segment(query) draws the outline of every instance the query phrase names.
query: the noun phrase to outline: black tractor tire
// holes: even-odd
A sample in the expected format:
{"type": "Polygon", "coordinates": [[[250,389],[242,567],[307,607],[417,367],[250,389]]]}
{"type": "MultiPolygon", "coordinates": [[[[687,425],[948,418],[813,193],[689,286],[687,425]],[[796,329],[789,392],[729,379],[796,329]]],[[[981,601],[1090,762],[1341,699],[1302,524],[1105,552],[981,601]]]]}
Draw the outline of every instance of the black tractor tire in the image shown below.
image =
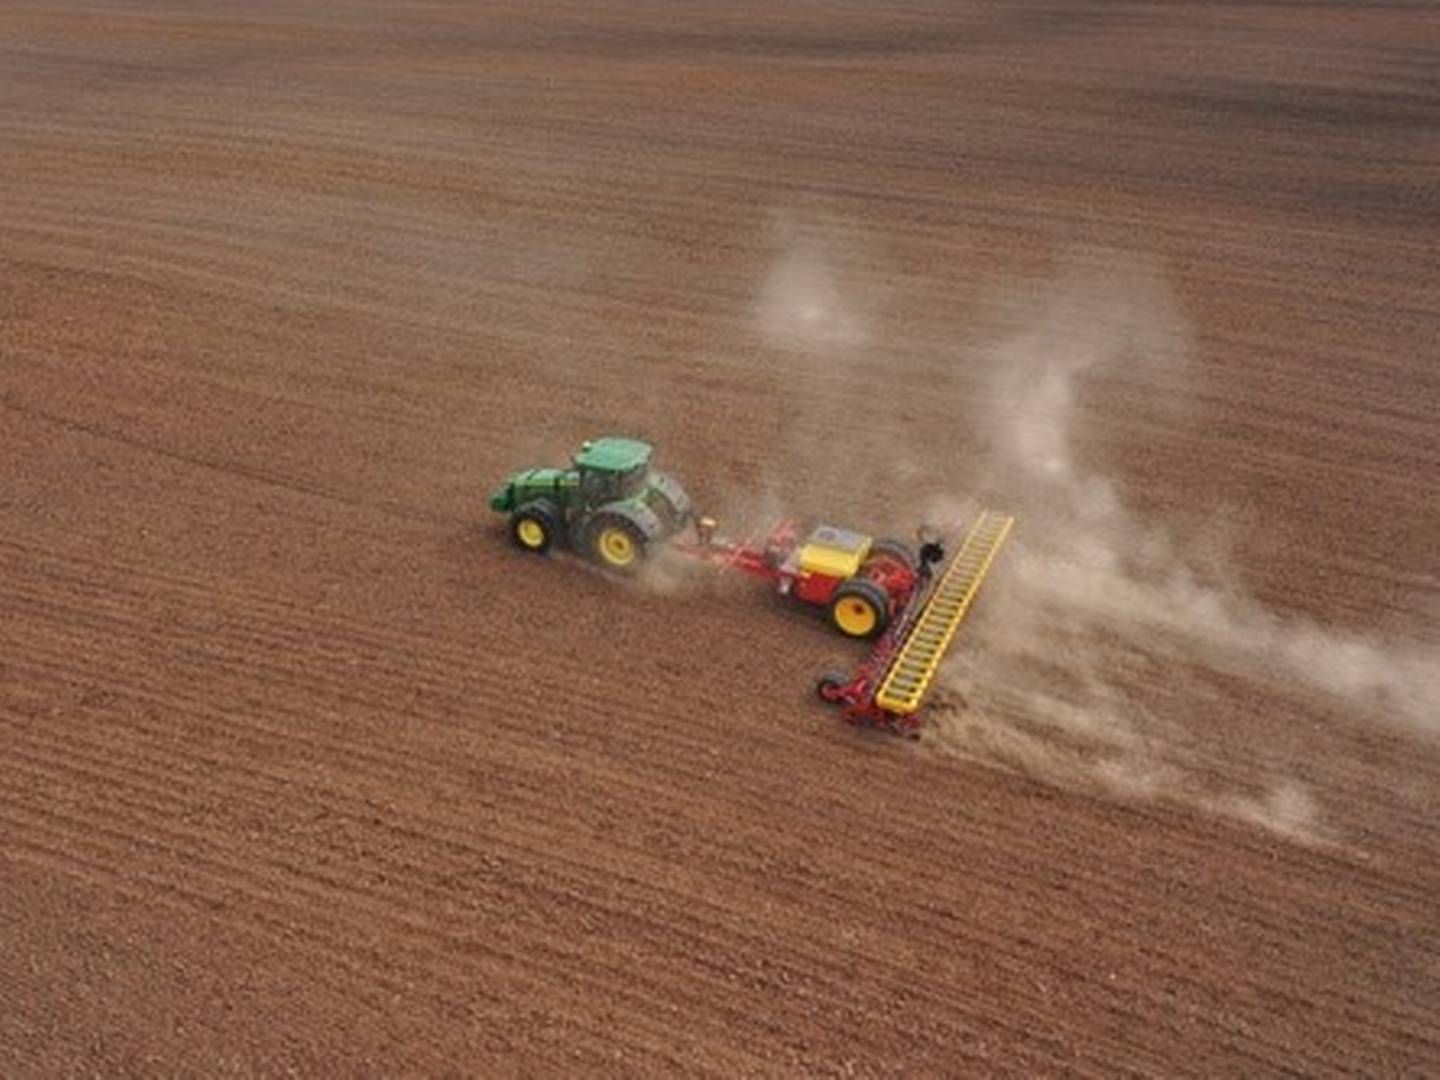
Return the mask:
{"type": "Polygon", "coordinates": [[[641,527],[621,514],[601,511],[586,524],[583,551],[602,568],[621,573],[633,573],[637,571],[648,553],[648,540],[641,527]]]}
{"type": "Polygon", "coordinates": [[[911,546],[901,541],[890,538],[879,538],[872,542],[866,561],[881,557],[890,559],[902,564],[913,573],[918,570],[919,564],[918,558],[911,546]]]}
{"type": "Polygon", "coordinates": [[[538,499],[524,504],[513,511],[510,520],[510,533],[513,543],[522,550],[536,554],[545,554],[559,538],[562,526],[558,508],[549,499],[538,499]]]}
{"type": "Polygon", "coordinates": [[[835,591],[829,604],[828,613],[831,624],[845,636],[864,639],[873,638],[883,633],[889,621],[889,597],[880,586],[865,578],[853,577],[843,582],[835,591]]]}

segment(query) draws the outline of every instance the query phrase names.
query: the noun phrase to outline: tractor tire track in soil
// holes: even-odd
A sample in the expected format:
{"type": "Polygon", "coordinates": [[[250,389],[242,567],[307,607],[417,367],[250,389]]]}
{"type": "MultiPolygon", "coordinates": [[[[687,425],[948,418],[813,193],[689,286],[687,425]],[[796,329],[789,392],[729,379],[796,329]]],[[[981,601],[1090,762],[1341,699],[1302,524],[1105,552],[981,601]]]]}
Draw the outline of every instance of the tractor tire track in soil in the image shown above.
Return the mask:
{"type": "Polygon", "coordinates": [[[0,1074],[252,1074],[1426,1074],[1440,1066],[1440,778],[1439,373],[1436,84],[1420,6],[1296,4],[684,4],[270,4],[256,11],[151,0],[136,4],[18,3],[0,18],[0,767],[0,1074]],[[814,676],[858,655],[748,582],[669,565],[618,583],[570,558],[523,558],[484,504],[495,481],[605,431],[648,437],[703,507],[740,535],[786,513],[893,535],[994,504],[1020,516],[915,744],[848,729],[813,699],[814,676]]]}

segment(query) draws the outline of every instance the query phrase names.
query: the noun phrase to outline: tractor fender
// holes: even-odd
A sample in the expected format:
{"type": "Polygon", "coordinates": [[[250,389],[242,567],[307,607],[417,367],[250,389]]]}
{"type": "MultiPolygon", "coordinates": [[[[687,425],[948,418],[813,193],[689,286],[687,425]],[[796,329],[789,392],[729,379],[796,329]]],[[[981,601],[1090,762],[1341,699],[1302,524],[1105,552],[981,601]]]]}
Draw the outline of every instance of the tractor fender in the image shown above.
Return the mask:
{"type": "Polygon", "coordinates": [[[652,543],[664,537],[665,531],[663,523],[656,513],[642,504],[615,503],[599,508],[586,522],[585,529],[587,534],[596,521],[618,518],[625,520],[635,527],[648,543],[652,543]]]}
{"type": "Polygon", "coordinates": [[[654,490],[671,506],[677,524],[683,524],[690,518],[692,511],[692,503],[687,493],[679,482],[669,475],[657,472],[652,474],[651,483],[654,490]]]}

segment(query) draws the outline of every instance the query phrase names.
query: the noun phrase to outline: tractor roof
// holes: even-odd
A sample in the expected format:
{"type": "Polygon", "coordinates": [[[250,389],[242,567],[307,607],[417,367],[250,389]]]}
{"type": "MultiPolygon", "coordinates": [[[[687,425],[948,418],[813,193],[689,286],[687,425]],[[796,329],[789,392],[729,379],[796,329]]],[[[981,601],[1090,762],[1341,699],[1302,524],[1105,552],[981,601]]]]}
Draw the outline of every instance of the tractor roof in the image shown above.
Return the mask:
{"type": "Polygon", "coordinates": [[[614,437],[604,437],[585,442],[575,457],[575,464],[580,467],[606,471],[621,472],[645,465],[648,461],[652,452],[650,444],[637,440],[614,437]]]}

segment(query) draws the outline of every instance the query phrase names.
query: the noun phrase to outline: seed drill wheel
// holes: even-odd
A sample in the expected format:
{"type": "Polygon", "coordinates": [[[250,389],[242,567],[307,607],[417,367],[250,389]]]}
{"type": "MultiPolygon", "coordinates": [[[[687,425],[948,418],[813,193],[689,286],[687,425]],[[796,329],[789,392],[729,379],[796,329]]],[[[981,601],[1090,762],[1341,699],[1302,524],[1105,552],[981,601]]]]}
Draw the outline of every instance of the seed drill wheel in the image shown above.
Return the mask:
{"type": "Polygon", "coordinates": [[[609,569],[624,572],[630,572],[638,568],[645,555],[646,547],[645,537],[637,526],[621,517],[606,514],[596,518],[588,530],[590,555],[601,565],[609,569]]]}
{"type": "Polygon", "coordinates": [[[819,677],[816,688],[819,697],[828,703],[833,703],[839,701],[839,692],[850,680],[849,676],[842,672],[834,671],[827,671],[819,677]]]}
{"type": "Polygon", "coordinates": [[[898,540],[887,538],[879,538],[872,542],[866,562],[878,558],[888,558],[904,566],[913,573],[919,568],[918,558],[910,545],[898,540]]]}
{"type": "Polygon", "coordinates": [[[558,532],[558,514],[553,505],[546,500],[538,500],[518,507],[512,515],[510,531],[513,542],[523,550],[539,554],[545,553],[552,545],[558,532]]]}
{"type": "Polygon", "coordinates": [[[854,638],[872,638],[882,632],[889,620],[889,603],[885,591],[873,582],[862,578],[851,578],[842,583],[835,591],[829,607],[829,616],[832,623],[841,633],[854,638]]]}

